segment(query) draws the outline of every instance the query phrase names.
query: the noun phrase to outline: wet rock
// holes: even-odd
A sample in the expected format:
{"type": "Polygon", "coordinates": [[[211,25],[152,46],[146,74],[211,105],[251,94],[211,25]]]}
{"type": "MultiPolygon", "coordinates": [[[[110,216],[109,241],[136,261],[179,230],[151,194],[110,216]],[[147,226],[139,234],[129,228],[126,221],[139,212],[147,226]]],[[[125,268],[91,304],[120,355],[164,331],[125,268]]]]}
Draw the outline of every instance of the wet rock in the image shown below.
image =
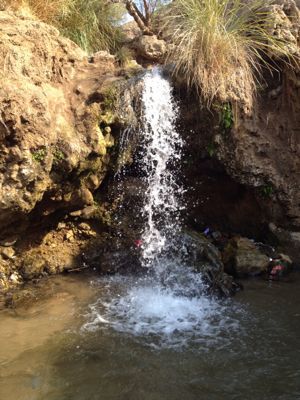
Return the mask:
{"type": "Polygon", "coordinates": [[[282,250],[288,253],[288,256],[292,259],[290,260],[299,264],[300,262],[300,232],[296,232],[287,230],[279,227],[274,224],[275,223],[270,223],[269,228],[272,233],[279,242],[282,250]]]}
{"type": "Polygon", "coordinates": [[[267,272],[270,262],[270,258],[260,251],[257,247],[254,242],[249,239],[240,237],[234,237],[228,244],[224,250],[223,255],[223,260],[225,264],[225,270],[234,275],[241,277],[258,275],[267,272]]]}
{"type": "Polygon", "coordinates": [[[193,266],[196,271],[202,274],[206,283],[207,283],[209,292],[218,293],[226,296],[231,295],[235,292],[237,288],[232,277],[224,273],[224,267],[221,254],[219,250],[203,235],[193,231],[189,231],[184,233],[180,240],[181,247],[177,247],[181,249],[183,244],[183,261],[188,266],[193,266]]]}
{"type": "Polygon", "coordinates": [[[223,267],[222,259],[221,254],[217,248],[203,235],[193,231],[185,232],[182,238],[185,250],[186,256],[184,259],[188,259],[192,264],[199,264],[201,269],[201,263],[206,262],[210,264],[216,271],[222,271],[223,267]]]}
{"type": "Polygon", "coordinates": [[[243,288],[241,284],[234,281],[234,280],[233,276],[226,274],[228,273],[223,273],[219,280],[220,283],[219,284],[218,288],[222,295],[225,295],[223,296],[228,297],[235,293],[239,291],[243,288]]]}
{"type": "Polygon", "coordinates": [[[5,306],[9,308],[16,308],[19,306],[25,307],[30,304],[32,304],[33,301],[37,299],[36,294],[34,289],[25,289],[25,288],[20,290],[7,293],[5,299],[5,306]]]}
{"type": "Polygon", "coordinates": [[[27,280],[32,280],[33,278],[37,278],[43,275],[44,271],[45,271],[47,266],[47,262],[40,253],[33,253],[25,255],[23,262],[22,267],[22,276],[27,280]]]}
{"type": "Polygon", "coordinates": [[[238,249],[235,259],[235,266],[238,276],[253,275],[258,275],[264,272],[266,272],[269,264],[269,258],[263,254],[257,252],[246,250],[238,249]]]}

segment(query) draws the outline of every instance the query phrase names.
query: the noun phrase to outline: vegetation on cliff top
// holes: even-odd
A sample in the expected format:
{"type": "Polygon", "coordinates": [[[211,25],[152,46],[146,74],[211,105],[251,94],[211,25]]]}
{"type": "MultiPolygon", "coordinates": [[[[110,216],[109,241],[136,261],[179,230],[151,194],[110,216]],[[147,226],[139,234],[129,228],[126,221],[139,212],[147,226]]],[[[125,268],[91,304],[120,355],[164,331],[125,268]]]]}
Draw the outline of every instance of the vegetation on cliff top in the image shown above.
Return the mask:
{"type": "Polygon", "coordinates": [[[188,86],[195,88],[209,106],[217,99],[226,102],[233,99],[241,101],[247,109],[251,109],[255,93],[263,68],[274,68],[274,59],[290,63],[295,60],[285,40],[274,34],[274,18],[270,6],[273,0],[175,0],[171,1],[141,0],[0,0],[0,8],[26,9],[41,20],[57,27],[64,36],[68,37],[90,53],[100,50],[107,50],[116,55],[120,62],[129,57],[122,45],[122,30],[120,24],[126,10],[132,16],[143,33],[150,35],[157,33],[166,38],[170,45],[167,60],[173,67],[174,74],[184,78],[188,86]]]}
{"type": "Polygon", "coordinates": [[[112,4],[104,0],[0,0],[0,9],[9,9],[22,11],[58,28],[61,33],[72,40],[85,50],[90,53],[100,50],[107,50],[113,53],[119,51],[122,33],[118,23],[122,17],[125,9],[119,4],[112,4]]]}
{"type": "Polygon", "coordinates": [[[273,33],[274,20],[272,14],[266,6],[272,2],[261,0],[246,1],[242,0],[175,0],[168,7],[163,19],[164,21],[163,32],[168,35],[173,46],[167,60],[174,63],[174,73],[183,76],[189,86],[194,86],[209,105],[215,97],[221,97],[228,92],[244,87],[251,99],[255,91],[257,81],[260,75],[262,67],[272,68],[270,64],[272,57],[290,62],[292,57],[284,40],[275,37],[273,33]]]}

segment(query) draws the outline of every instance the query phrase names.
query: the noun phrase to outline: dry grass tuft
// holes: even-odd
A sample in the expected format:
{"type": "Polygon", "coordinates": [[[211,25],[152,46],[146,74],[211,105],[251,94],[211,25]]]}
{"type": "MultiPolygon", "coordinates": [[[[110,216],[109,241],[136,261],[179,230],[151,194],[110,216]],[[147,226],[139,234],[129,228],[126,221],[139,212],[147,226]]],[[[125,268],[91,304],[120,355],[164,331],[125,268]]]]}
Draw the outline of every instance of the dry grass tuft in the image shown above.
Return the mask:
{"type": "Polygon", "coordinates": [[[0,0],[0,9],[20,10],[24,12],[28,13],[42,21],[57,27],[63,35],[71,39],[89,53],[100,50],[106,50],[114,52],[118,49],[121,36],[120,30],[118,27],[118,22],[121,18],[124,12],[122,8],[118,5],[111,4],[104,0],[0,0]]]}
{"type": "Polygon", "coordinates": [[[244,97],[250,109],[257,82],[262,67],[272,68],[268,61],[274,54],[277,59],[282,59],[289,63],[292,57],[285,43],[272,35],[272,16],[266,9],[266,1],[260,0],[247,1],[239,0],[174,0],[169,6],[164,17],[163,30],[170,38],[173,45],[170,51],[167,61],[174,63],[174,74],[184,77],[189,86],[195,87],[209,106],[215,98],[224,99],[231,93],[232,97],[244,97]]]}

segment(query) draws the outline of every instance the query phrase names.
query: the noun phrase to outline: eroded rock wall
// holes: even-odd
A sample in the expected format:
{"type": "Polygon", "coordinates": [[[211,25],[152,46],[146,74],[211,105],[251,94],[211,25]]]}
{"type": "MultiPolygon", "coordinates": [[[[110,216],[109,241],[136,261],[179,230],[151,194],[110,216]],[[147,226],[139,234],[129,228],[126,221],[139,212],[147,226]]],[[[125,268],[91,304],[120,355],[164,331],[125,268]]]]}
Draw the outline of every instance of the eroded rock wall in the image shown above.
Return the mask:
{"type": "MultiPolygon", "coordinates": [[[[113,117],[107,110],[113,100],[108,96],[106,108],[102,104],[110,87],[119,79],[114,57],[105,52],[100,52],[90,57],[71,41],[60,36],[56,29],[41,22],[6,12],[0,12],[0,232],[0,291],[22,283],[23,279],[34,279],[46,273],[54,273],[70,268],[82,267],[84,262],[83,251],[95,238],[96,233],[87,227],[82,230],[70,221],[57,228],[58,222],[71,212],[75,213],[73,218],[77,218],[83,211],[87,219],[97,214],[100,220],[105,219],[102,206],[95,201],[94,194],[102,183],[109,165],[111,148],[115,144],[110,127],[113,117]]],[[[101,231],[101,223],[96,226],[101,231]]]]}
{"type": "MultiPolygon", "coordinates": [[[[249,225],[249,233],[254,234],[253,223],[258,227],[269,225],[269,232],[295,261],[300,262],[300,243],[299,239],[300,223],[300,69],[299,65],[300,47],[300,20],[299,3],[292,0],[279,0],[271,6],[274,19],[272,34],[285,40],[294,58],[292,67],[282,60],[272,60],[274,69],[265,70],[250,112],[236,97],[228,97],[226,102],[219,104],[211,114],[199,108],[195,110],[195,99],[191,99],[192,105],[190,107],[185,99],[183,119],[192,132],[189,137],[193,159],[216,159],[229,177],[243,186],[252,199],[252,209],[249,201],[242,205],[239,197],[233,200],[233,204],[239,205],[239,217],[241,221],[254,220],[249,225]]],[[[219,197],[228,197],[223,180],[219,185],[219,197]]],[[[242,231],[247,235],[247,224],[244,224],[242,231]]],[[[229,223],[238,231],[238,224],[229,223]]],[[[226,207],[231,214],[230,207],[226,207]]],[[[263,228],[260,232],[267,232],[263,228]]],[[[216,174],[212,174],[214,180],[216,174]]]]}
{"type": "Polygon", "coordinates": [[[104,134],[99,128],[100,108],[98,103],[86,101],[101,89],[103,82],[114,75],[115,67],[114,58],[106,53],[99,53],[91,61],[79,47],[69,40],[61,37],[56,29],[40,22],[20,17],[4,12],[0,12],[0,76],[1,80],[0,95],[0,230],[2,238],[10,231],[19,228],[21,223],[26,223],[28,214],[40,203],[47,200],[47,213],[64,207],[77,208],[94,203],[92,193],[101,183],[108,163],[107,148],[112,145],[112,138],[104,134]]]}

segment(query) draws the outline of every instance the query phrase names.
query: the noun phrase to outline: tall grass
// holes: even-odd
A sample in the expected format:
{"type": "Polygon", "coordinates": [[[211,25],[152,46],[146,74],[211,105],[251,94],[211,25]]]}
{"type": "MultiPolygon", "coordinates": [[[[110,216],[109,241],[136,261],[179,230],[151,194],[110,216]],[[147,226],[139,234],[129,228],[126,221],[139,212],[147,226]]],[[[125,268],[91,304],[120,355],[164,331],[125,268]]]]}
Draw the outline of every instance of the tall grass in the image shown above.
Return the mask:
{"type": "Polygon", "coordinates": [[[121,33],[118,23],[124,12],[121,6],[103,0],[0,0],[0,8],[25,10],[44,22],[48,23],[58,28],[62,34],[75,42],[89,53],[100,50],[107,50],[113,52],[117,51],[120,45],[121,33]]]}
{"type": "Polygon", "coordinates": [[[57,19],[58,27],[63,34],[71,39],[83,48],[89,52],[100,50],[108,50],[114,53],[119,49],[121,37],[121,32],[118,23],[122,15],[122,10],[119,9],[117,5],[113,5],[103,0],[72,0],[67,12],[61,14],[57,19]]]}
{"type": "Polygon", "coordinates": [[[277,59],[281,58],[287,62],[291,61],[292,56],[285,42],[272,36],[272,15],[266,8],[268,1],[255,0],[175,0],[168,6],[164,19],[163,29],[173,43],[167,61],[172,61],[174,65],[174,73],[184,77],[188,85],[195,87],[209,106],[215,98],[225,98],[228,93],[235,93],[237,97],[244,93],[236,93],[240,90],[246,92],[243,97],[248,96],[249,104],[251,108],[251,99],[255,92],[257,80],[262,66],[271,67],[268,61],[275,55],[277,59]]]}

